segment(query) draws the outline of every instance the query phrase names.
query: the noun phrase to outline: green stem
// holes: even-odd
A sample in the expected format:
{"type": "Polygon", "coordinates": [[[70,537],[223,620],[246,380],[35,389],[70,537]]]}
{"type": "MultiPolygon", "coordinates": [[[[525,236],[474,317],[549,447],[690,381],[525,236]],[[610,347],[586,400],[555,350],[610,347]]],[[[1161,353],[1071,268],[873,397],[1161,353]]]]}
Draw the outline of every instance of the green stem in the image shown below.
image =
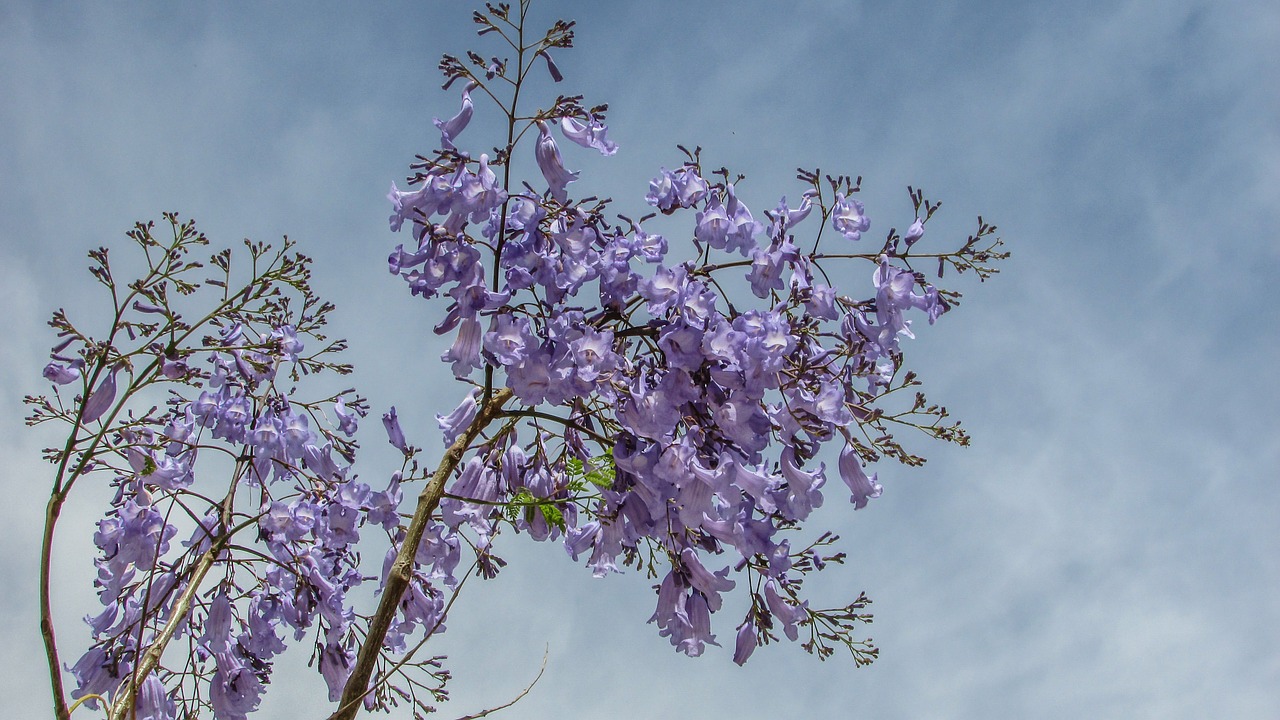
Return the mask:
{"type": "Polygon", "coordinates": [[[59,720],[70,720],[70,711],[67,707],[62,677],[62,669],[58,654],[52,617],[50,591],[50,572],[54,529],[65,496],[55,492],[50,498],[46,511],[46,518],[41,551],[39,600],[40,604],[40,628],[45,647],[52,688],[55,717],[59,720]]]}
{"type": "MultiPolygon", "coordinates": [[[[526,70],[524,56],[526,48],[524,44],[524,22],[527,6],[523,1],[520,5],[520,16],[517,28],[517,72],[510,109],[507,107],[508,131],[506,149],[507,155],[503,170],[503,189],[506,196],[502,206],[499,228],[493,258],[492,291],[498,293],[500,278],[500,270],[502,251],[505,243],[507,218],[510,200],[512,159],[514,153],[515,135],[518,101],[526,70]]],[[[486,405],[493,396],[493,366],[486,364],[483,401],[486,405]]]]}

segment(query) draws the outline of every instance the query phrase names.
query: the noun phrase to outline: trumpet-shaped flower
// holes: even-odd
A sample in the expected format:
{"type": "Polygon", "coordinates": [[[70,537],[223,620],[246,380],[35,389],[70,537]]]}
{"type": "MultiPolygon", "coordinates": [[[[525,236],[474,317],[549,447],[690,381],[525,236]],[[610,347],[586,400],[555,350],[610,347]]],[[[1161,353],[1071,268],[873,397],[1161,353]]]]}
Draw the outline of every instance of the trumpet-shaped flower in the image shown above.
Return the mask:
{"type": "Polygon", "coordinates": [[[539,135],[535,148],[535,158],[542,174],[546,180],[552,197],[562,203],[566,203],[568,199],[566,188],[569,183],[575,181],[578,177],[579,173],[569,171],[564,167],[562,158],[559,150],[545,123],[538,121],[539,135]]]}

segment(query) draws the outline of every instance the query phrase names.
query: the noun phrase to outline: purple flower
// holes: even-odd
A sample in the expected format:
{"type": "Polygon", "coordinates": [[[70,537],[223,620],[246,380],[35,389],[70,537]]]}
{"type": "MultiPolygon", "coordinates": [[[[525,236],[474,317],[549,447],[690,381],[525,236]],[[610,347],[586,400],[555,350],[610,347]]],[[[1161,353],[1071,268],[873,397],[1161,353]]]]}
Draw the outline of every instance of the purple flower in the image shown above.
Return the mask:
{"type": "Polygon", "coordinates": [[[717,428],[725,437],[733,441],[742,452],[754,454],[764,449],[770,441],[769,433],[771,426],[767,416],[761,409],[758,401],[742,398],[740,394],[722,403],[713,405],[711,409],[717,428]]]}
{"type": "MultiPolygon", "coordinates": [[[[103,646],[95,645],[82,655],[76,663],[68,669],[76,679],[78,687],[70,693],[73,699],[89,695],[104,695],[116,689],[121,674],[129,674],[131,667],[126,661],[118,663],[108,656],[103,646]]],[[[87,707],[96,710],[98,701],[94,698],[84,702],[87,707]]]]}
{"type": "Polygon", "coordinates": [[[686,165],[673,173],[673,179],[677,194],[678,203],[681,207],[689,208],[703,201],[709,191],[708,183],[698,173],[696,168],[686,165]]]}
{"type": "Polygon", "coordinates": [[[540,349],[530,353],[517,365],[508,367],[508,385],[522,401],[530,405],[535,405],[543,403],[558,404],[570,394],[571,388],[566,382],[572,372],[572,365],[553,364],[551,354],[540,349]]]}
{"type": "Polygon", "coordinates": [[[736,368],[739,361],[741,348],[746,339],[744,334],[733,330],[732,325],[719,318],[713,329],[705,333],[703,337],[703,351],[709,360],[717,361],[729,368],[736,368]]]}
{"type": "MultiPolygon", "coordinates": [[[[256,710],[260,703],[264,688],[254,672],[232,653],[217,653],[217,668],[210,682],[209,697],[217,720],[246,720],[248,714],[256,710]]],[[[336,700],[331,689],[330,700],[336,700]]],[[[322,671],[324,659],[322,655],[322,671]]]]}
{"type": "Polygon", "coordinates": [[[538,165],[549,186],[552,197],[562,203],[567,203],[568,198],[566,190],[568,183],[575,181],[578,177],[578,173],[569,171],[565,168],[558,148],[545,123],[539,120],[539,137],[535,147],[535,157],[538,165]]]}
{"type": "Polygon", "coordinates": [[[184,362],[180,360],[174,360],[166,357],[161,364],[161,374],[165,377],[171,380],[179,380],[184,378],[189,375],[191,371],[188,365],[184,362]]]}
{"type": "Polygon", "coordinates": [[[330,702],[335,702],[341,699],[343,688],[350,673],[355,660],[354,653],[334,643],[329,643],[320,651],[319,669],[326,682],[329,691],[328,695],[330,702]]]}
{"type": "Polygon", "coordinates": [[[114,624],[119,611],[119,606],[115,604],[108,604],[97,616],[87,615],[83,618],[84,622],[91,627],[93,637],[97,639],[108,633],[114,624]]]}
{"type": "Polygon", "coordinates": [[[154,567],[158,558],[168,551],[169,541],[176,532],[176,528],[166,523],[163,515],[152,507],[129,498],[121,505],[115,517],[109,517],[98,521],[98,530],[94,535],[94,542],[101,550],[104,559],[99,561],[101,571],[106,571],[109,576],[117,576],[129,570],[131,565],[141,570],[149,570],[154,567]]]}
{"type": "Polygon", "coordinates": [[[771,291],[783,290],[785,286],[781,276],[785,265],[784,255],[781,249],[766,250],[762,248],[757,248],[752,251],[753,261],[751,270],[747,275],[752,291],[757,297],[764,298],[769,297],[771,291]]]}
{"type": "Polygon", "coordinates": [[[571,350],[577,375],[583,382],[594,383],[602,375],[614,369],[618,358],[613,349],[614,335],[612,331],[598,332],[589,328],[584,335],[571,343],[571,350]]]}
{"type": "Polygon", "coordinates": [[[887,256],[881,256],[879,265],[873,277],[873,283],[877,289],[876,302],[877,321],[882,329],[892,335],[902,334],[911,337],[915,337],[910,328],[910,321],[904,320],[904,310],[915,308],[926,311],[931,323],[947,308],[941,302],[935,289],[930,287],[925,296],[916,295],[913,291],[916,281],[915,275],[911,271],[892,266],[887,256]]]}
{"type": "Polygon", "coordinates": [[[338,419],[338,430],[349,437],[353,437],[357,430],[359,415],[355,412],[348,412],[344,397],[340,397],[335,401],[334,412],[338,419]]]}
{"type": "Polygon", "coordinates": [[[441,146],[447,150],[456,150],[453,140],[468,126],[474,110],[470,92],[478,86],[473,81],[465,87],[462,96],[461,110],[453,117],[446,121],[437,118],[432,121],[441,132],[441,146]]]}
{"type": "Polygon", "coordinates": [[[478,412],[478,402],[481,392],[481,388],[473,388],[458,406],[448,415],[436,415],[437,421],[444,434],[444,444],[449,447],[470,425],[478,412]]]}
{"type": "Polygon", "coordinates": [[[725,250],[731,252],[735,250],[748,257],[756,246],[756,236],[764,229],[762,224],[754,220],[748,208],[737,199],[733,184],[728,184],[727,189],[727,204],[725,209],[730,221],[730,227],[726,239],[725,250]]]}
{"type": "Polygon", "coordinates": [[[629,245],[633,255],[644,259],[647,263],[661,263],[668,249],[667,240],[661,235],[646,233],[641,227],[639,223],[633,223],[633,234],[629,245]]]}
{"type": "Polygon", "coordinates": [[[837,293],[832,287],[822,283],[815,283],[810,289],[810,297],[805,306],[809,315],[826,320],[834,320],[839,319],[840,313],[836,305],[837,293]]]}
{"type": "Polygon", "coordinates": [[[803,472],[796,461],[794,448],[789,445],[784,448],[780,459],[781,471],[787,482],[784,499],[787,507],[785,514],[788,519],[803,520],[807,518],[813,509],[821,506],[824,499],[819,489],[825,484],[825,465],[820,464],[818,469],[812,472],[803,472]]]}
{"type": "Polygon", "coordinates": [[[719,609],[720,603],[719,593],[731,591],[737,585],[734,581],[727,579],[728,567],[714,573],[707,570],[698,557],[697,553],[692,548],[685,548],[681,553],[680,558],[691,586],[705,595],[713,610],[719,609]]]}
{"type": "Polygon", "coordinates": [[[772,498],[774,489],[781,485],[781,479],[776,477],[763,474],[758,467],[754,469],[730,459],[732,466],[729,471],[731,480],[735,485],[753,498],[760,509],[768,513],[777,511],[777,506],[772,498]]]}
{"type": "Polygon", "coordinates": [[[136,706],[136,720],[174,720],[177,716],[177,705],[169,695],[159,677],[153,673],[143,680],[138,694],[136,706]]]}
{"type": "Polygon", "coordinates": [[[773,222],[769,233],[775,237],[782,237],[785,233],[808,217],[812,209],[812,198],[817,196],[817,190],[810,189],[803,193],[801,203],[795,210],[789,209],[785,196],[781,199],[779,205],[772,214],[766,213],[773,222]]]}
{"type": "Polygon", "coordinates": [[[868,477],[863,470],[860,456],[851,444],[846,444],[841,452],[838,463],[841,476],[852,492],[851,501],[855,506],[855,510],[864,508],[870,499],[879,498],[882,492],[882,488],[878,483],[878,473],[868,477]]]}
{"type": "Polygon", "coordinates": [[[704,209],[696,214],[697,222],[694,235],[697,240],[716,249],[726,249],[729,231],[733,226],[727,210],[722,203],[718,194],[713,194],[704,209]]]}
{"type": "Polygon", "coordinates": [[[647,202],[664,212],[672,212],[679,204],[678,194],[673,174],[665,168],[661,168],[659,175],[650,181],[649,190],[645,198],[647,202]]]}
{"type": "Polygon", "coordinates": [[[668,367],[679,368],[692,372],[697,370],[703,363],[702,347],[703,331],[680,320],[666,325],[660,333],[658,344],[663,351],[668,367]]]}
{"type": "Polygon", "coordinates": [[[923,222],[920,218],[916,218],[903,237],[903,239],[908,247],[910,247],[924,236],[924,226],[923,222]]]}
{"type": "MultiPolygon", "coordinates": [[[[393,205],[393,214],[389,217],[390,227],[393,232],[399,232],[405,220],[422,221],[437,213],[449,213],[454,195],[453,182],[441,171],[437,170],[427,174],[420,187],[414,190],[400,191],[393,182],[387,198],[393,205]]],[[[398,267],[392,272],[399,272],[398,267]]]]}
{"type": "Polygon", "coordinates": [[[280,418],[280,423],[285,447],[289,455],[296,457],[300,455],[304,445],[312,442],[314,436],[309,427],[309,421],[305,413],[296,412],[291,408],[287,408],[280,418]]]}
{"type": "Polygon", "coordinates": [[[476,501],[476,503],[450,498],[441,501],[441,519],[451,528],[457,528],[464,520],[469,522],[478,533],[489,534],[488,517],[491,510],[488,504],[497,501],[501,492],[500,481],[500,474],[484,464],[479,457],[473,457],[468,462],[453,485],[449,489],[450,495],[476,501]]]}
{"type": "Polygon", "coordinates": [[[646,197],[647,202],[668,215],[678,208],[689,208],[702,201],[710,189],[705,180],[699,176],[694,168],[684,166],[672,172],[662,168],[658,177],[650,181],[650,189],[646,197]]]}
{"type": "Polygon", "coordinates": [[[445,362],[452,362],[452,369],[456,378],[465,378],[476,368],[481,366],[480,352],[481,344],[481,328],[479,320],[474,317],[467,317],[461,321],[456,338],[449,350],[442,354],[441,360],[445,362]]]}
{"type": "Polygon", "coordinates": [[[49,363],[43,370],[43,377],[59,385],[65,385],[79,380],[82,376],[83,361],[78,359],[69,366],[65,366],[56,362],[49,363]]]}
{"type": "Polygon", "coordinates": [[[261,451],[261,454],[270,455],[279,447],[281,439],[281,424],[275,412],[268,408],[263,414],[256,418],[252,430],[248,436],[248,442],[261,451]]]}
{"type": "Polygon", "coordinates": [[[537,349],[537,341],[531,331],[528,319],[522,316],[518,317],[509,313],[499,313],[492,318],[490,331],[484,335],[484,349],[489,352],[498,363],[504,366],[518,365],[529,352],[537,349]]]}
{"type": "Polygon", "coordinates": [[[798,624],[808,619],[808,613],[806,604],[796,605],[788,602],[778,593],[773,579],[769,579],[765,584],[764,591],[767,606],[777,621],[782,623],[785,635],[794,642],[798,636],[798,624]]]}
{"type": "Polygon", "coordinates": [[[560,127],[566,138],[584,147],[597,149],[604,156],[610,156],[616,153],[617,145],[606,138],[607,126],[598,120],[596,116],[592,115],[585,124],[575,118],[569,117],[561,118],[560,127]]]}
{"type": "MultiPolygon", "coordinates": [[[[626,400],[621,402],[618,412],[618,417],[625,427],[637,435],[656,440],[661,439],[674,430],[682,417],[680,410],[673,397],[659,388],[651,388],[641,383],[634,386],[626,400]]],[[[621,451],[615,447],[615,462],[621,463],[621,451]]]]}
{"type": "Polygon", "coordinates": [[[338,467],[332,458],[331,453],[333,447],[332,442],[326,442],[322,447],[309,443],[302,446],[300,456],[307,469],[323,480],[328,480],[345,475],[346,469],[338,467]]]}
{"type": "Polygon", "coordinates": [[[545,60],[548,71],[554,82],[558,83],[563,80],[563,76],[551,57],[549,52],[543,50],[537,54],[545,60]]]}
{"type": "Polygon", "coordinates": [[[401,473],[394,473],[387,489],[388,490],[370,493],[368,501],[368,510],[366,518],[369,523],[379,524],[386,530],[391,531],[398,527],[401,521],[397,509],[402,497],[400,489],[401,473]]]}
{"type": "Polygon", "coordinates": [[[400,426],[395,407],[393,405],[388,412],[383,415],[383,423],[388,435],[389,442],[407,455],[409,452],[407,443],[403,432],[400,426]]]}
{"type": "Polygon", "coordinates": [[[242,394],[237,393],[221,402],[219,406],[220,411],[214,431],[214,437],[225,439],[233,443],[238,443],[245,439],[247,425],[251,417],[251,409],[248,399],[242,394]]]}
{"type": "Polygon", "coordinates": [[[477,173],[465,173],[461,176],[458,191],[458,212],[469,212],[471,220],[477,222],[485,220],[491,211],[501,205],[507,198],[506,192],[501,188],[496,175],[489,166],[489,155],[481,154],[479,162],[479,169],[477,173]]]}
{"type": "Polygon", "coordinates": [[[276,633],[275,627],[278,623],[279,602],[261,589],[256,589],[250,593],[252,597],[247,614],[247,632],[238,638],[245,650],[257,658],[267,660],[285,650],[287,646],[276,633]]]}
{"type": "Polygon", "coordinates": [[[685,586],[675,571],[671,570],[666,575],[658,587],[658,595],[657,606],[649,622],[658,624],[661,629],[661,634],[666,637],[669,633],[668,628],[674,625],[687,624],[687,614],[683,603],[685,586]]]}
{"type": "Polygon", "coordinates": [[[707,599],[701,592],[692,592],[687,604],[687,610],[692,632],[687,646],[686,653],[691,656],[698,656],[703,650],[703,644],[719,645],[711,631],[710,610],[707,599]]]}
{"type": "Polygon", "coordinates": [[[270,337],[273,342],[277,343],[280,351],[284,358],[292,362],[297,362],[299,355],[304,350],[304,344],[298,339],[295,327],[287,324],[273,329],[270,337]]]}
{"type": "Polygon", "coordinates": [[[741,625],[738,629],[736,639],[733,661],[740,666],[744,665],[754,651],[757,646],[757,632],[753,623],[749,620],[741,625]]]}
{"type": "Polygon", "coordinates": [[[862,202],[853,198],[846,199],[843,194],[837,194],[836,201],[832,211],[833,228],[851,241],[860,241],[861,233],[869,230],[870,222],[864,213],[865,208],[862,202]]]}
{"type": "Polygon", "coordinates": [[[116,374],[121,367],[117,365],[110,370],[106,378],[101,381],[96,389],[90,393],[83,405],[81,421],[87,423],[97,420],[114,404],[117,389],[116,384],[116,374]]]}
{"type": "Polygon", "coordinates": [[[150,303],[145,303],[140,300],[135,300],[132,305],[133,309],[139,312],[149,314],[167,314],[165,309],[150,303]]]}
{"type": "Polygon", "coordinates": [[[221,590],[215,597],[209,607],[204,626],[204,631],[199,639],[213,654],[227,652],[231,639],[231,632],[233,619],[230,600],[226,592],[221,590]]]}
{"type": "Polygon", "coordinates": [[[648,312],[655,317],[659,317],[679,299],[687,282],[687,269],[682,265],[669,269],[659,265],[654,275],[651,279],[641,281],[639,285],[639,294],[648,301],[648,312]]]}
{"type": "Polygon", "coordinates": [[[220,405],[221,391],[215,393],[203,390],[198,398],[190,404],[190,409],[197,423],[202,427],[210,427],[216,423],[221,409],[220,405]]]}

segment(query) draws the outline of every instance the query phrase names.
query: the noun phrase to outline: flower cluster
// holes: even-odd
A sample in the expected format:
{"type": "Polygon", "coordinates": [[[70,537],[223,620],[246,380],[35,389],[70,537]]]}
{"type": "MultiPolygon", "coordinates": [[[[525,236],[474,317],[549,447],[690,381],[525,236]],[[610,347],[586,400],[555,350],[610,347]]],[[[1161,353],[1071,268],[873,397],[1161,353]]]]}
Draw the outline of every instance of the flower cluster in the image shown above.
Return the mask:
{"type": "MultiPolygon", "coordinates": [[[[195,293],[202,288],[184,284],[174,263],[131,286],[153,302],[134,301],[128,309],[160,320],[134,324],[120,311],[108,342],[81,335],[61,313],[54,322],[64,336],[43,374],[57,385],[84,388],[77,412],[37,398],[32,423],[58,419],[74,424],[85,451],[51,457],[64,468],[54,499],[61,499],[78,479],[92,473],[109,473],[115,495],[93,538],[98,551],[96,585],[103,610],[87,617],[94,643],[69,669],[76,682],[71,698],[106,697],[113,708],[136,707],[139,718],[175,718],[203,703],[219,718],[241,719],[258,706],[275,658],[289,642],[314,636],[320,669],[336,700],[352,663],[358,618],[346,595],[362,581],[356,549],[363,525],[377,524],[392,533],[399,525],[397,486],[376,492],[349,471],[358,422],[368,409],[350,390],[315,402],[304,401],[282,382],[326,371],[348,371],[317,358],[342,347],[338,343],[307,353],[330,306],[316,302],[306,285],[306,259],[280,253],[238,293],[224,291],[231,279],[229,253],[213,256],[227,277],[202,286],[224,298],[206,320],[214,325],[197,346],[183,344],[199,329],[186,324],[165,287],[195,293]],[[135,416],[132,410],[151,386],[169,386],[168,411],[135,416]],[[184,640],[192,649],[183,666],[171,667],[161,660],[165,645],[184,640]],[[114,338],[120,329],[133,338],[149,338],[130,350],[114,338]],[[281,289],[298,290],[305,307],[294,311],[281,289]],[[191,533],[185,541],[173,542],[185,526],[191,533]]],[[[174,259],[204,240],[174,217],[175,241],[163,254],[174,259]]],[[[155,242],[148,226],[139,226],[134,237],[147,249],[155,242]]],[[[267,246],[250,246],[256,261],[267,256],[267,246]]],[[[103,261],[101,277],[115,282],[103,261]]]]}
{"type": "MultiPolygon", "coordinates": [[[[244,573],[230,572],[203,609],[203,620],[178,626],[174,640],[203,628],[195,642],[194,672],[208,679],[207,696],[217,718],[241,718],[256,707],[268,678],[271,658],[286,647],[278,631],[291,632],[297,641],[318,623],[323,636],[321,671],[332,686],[340,689],[351,652],[347,638],[353,614],[344,597],[360,580],[353,548],[368,511],[388,501],[362,483],[347,479],[349,465],[334,457],[333,442],[312,431],[306,410],[293,405],[285,395],[259,390],[273,379],[277,363],[288,360],[289,343],[274,342],[258,350],[243,348],[243,327],[236,325],[221,333],[220,345],[234,349],[210,356],[214,369],[204,392],[176,408],[161,432],[126,430],[122,433],[129,471],[116,477],[117,499],[94,539],[101,553],[97,583],[104,613],[89,620],[97,643],[73,670],[80,684],[72,696],[113,693],[134,670],[130,659],[155,640],[154,622],[162,627],[173,604],[187,589],[191,567],[204,555],[230,566],[234,553],[222,539],[252,524],[275,566],[251,571],[253,585],[245,587],[244,573]],[[169,500],[194,513],[198,501],[183,491],[192,485],[197,454],[223,448],[243,459],[239,486],[254,496],[254,511],[240,512],[227,500],[208,508],[179,557],[165,560],[176,528],[160,510],[169,500]],[[143,598],[160,612],[144,613],[143,598]]],[[[296,343],[287,325],[274,333],[296,343]]],[[[347,432],[354,431],[354,415],[346,416],[347,432]]]]}
{"type": "MultiPolygon", "coordinates": [[[[462,113],[441,126],[444,148],[418,165],[409,191],[392,186],[392,231],[411,227],[415,243],[394,248],[388,266],[418,297],[448,299],[435,333],[453,336],[442,359],[473,391],[454,412],[439,418],[446,445],[453,445],[504,384],[518,404],[499,413],[509,421],[475,442],[440,504],[440,519],[447,528],[469,527],[487,549],[497,523],[506,520],[538,540],[562,538],[568,553],[601,576],[645,561],[661,578],[653,621],[678,650],[696,656],[716,640],[710,619],[744,575],[752,604],[737,634],[734,660],[741,663],[777,629],[794,641],[809,627],[808,649],[826,655],[825,638],[845,641],[861,664],[875,653],[846,636],[865,598],[833,614],[812,610],[800,593],[804,575],[844,556],[819,554],[833,537],[793,550],[790,537],[822,503],[829,474],[823,447],[835,444],[837,472],[856,510],[881,494],[880,477],[866,466],[885,455],[918,465],[885,428],[894,422],[962,443],[966,437],[918,393],[915,407],[890,415],[879,405],[898,390],[918,384],[912,373],[902,377],[902,337],[912,337],[913,314],[933,324],[955,301],[911,267],[911,254],[936,206],[912,190],[917,213],[905,238],[891,230],[883,246],[860,250],[871,221],[856,194],[860,183],[801,171],[804,189],[795,208],[784,198],[758,221],[727,171],[704,173],[699,151],[652,179],[645,199],[659,214],[691,216],[686,237],[670,240],[621,215],[615,225],[606,216],[607,201],[571,201],[567,188],[580,174],[567,170],[553,128],[570,142],[611,155],[602,107],[584,110],[574,97],[530,116],[503,105],[515,138],[536,130],[533,152],[543,183],[500,181],[494,165],[509,165],[515,144],[475,160],[458,147],[472,113],[471,93],[507,71],[488,67],[484,77],[448,56],[441,66],[451,82],[466,79],[462,113]],[[863,299],[830,285],[824,263],[867,262],[863,299]],[[820,252],[818,242],[829,226],[847,246],[820,252]],[[522,421],[532,427],[532,439],[523,443],[516,436],[522,421]],[[796,236],[811,229],[811,246],[796,236]]],[[[960,267],[978,256],[973,237],[959,252],[932,255],[960,267]]]]}

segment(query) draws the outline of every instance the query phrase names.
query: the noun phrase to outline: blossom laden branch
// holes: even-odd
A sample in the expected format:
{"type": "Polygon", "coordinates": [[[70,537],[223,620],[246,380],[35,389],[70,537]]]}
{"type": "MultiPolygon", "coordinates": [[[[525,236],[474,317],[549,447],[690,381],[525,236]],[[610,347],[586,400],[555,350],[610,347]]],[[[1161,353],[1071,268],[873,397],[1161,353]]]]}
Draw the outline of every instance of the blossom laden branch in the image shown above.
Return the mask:
{"type": "Polygon", "coordinates": [[[398,610],[402,597],[413,578],[413,567],[424,533],[444,494],[445,487],[465,453],[481,432],[495,419],[500,416],[502,407],[513,395],[512,391],[504,388],[495,392],[491,399],[481,407],[474,420],[445,452],[430,480],[418,496],[415,510],[390,571],[386,577],[379,605],[372,618],[363,644],[343,690],[338,710],[330,716],[330,720],[349,720],[355,717],[369,689],[369,680],[383,651],[383,641],[398,610]]]}

